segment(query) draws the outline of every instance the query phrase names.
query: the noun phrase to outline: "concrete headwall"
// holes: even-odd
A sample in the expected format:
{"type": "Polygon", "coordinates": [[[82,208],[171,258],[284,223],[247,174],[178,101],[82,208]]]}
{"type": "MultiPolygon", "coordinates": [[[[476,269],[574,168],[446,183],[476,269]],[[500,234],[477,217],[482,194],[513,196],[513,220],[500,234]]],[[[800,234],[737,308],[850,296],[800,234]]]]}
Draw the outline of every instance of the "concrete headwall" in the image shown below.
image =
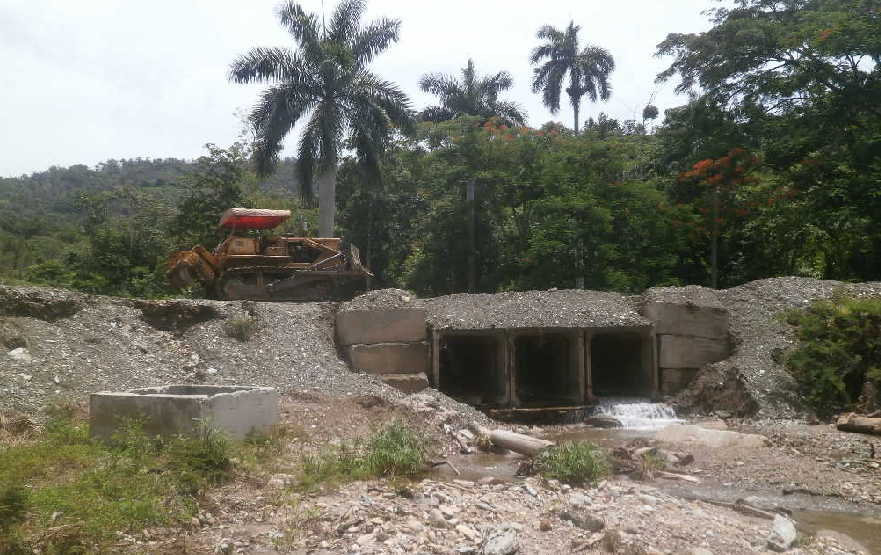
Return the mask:
{"type": "Polygon", "coordinates": [[[719,301],[714,290],[695,286],[671,288],[656,288],[648,290],[643,297],[642,315],[654,322],[658,345],[658,361],[661,391],[665,394],[674,394],[685,388],[704,365],[727,358],[730,354],[729,335],[729,314],[719,301]]]}
{"type": "Polygon", "coordinates": [[[428,387],[427,373],[430,367],[430,355],[427,341],[426,314],[422,308],[397,308],[393,309],[353,310],[340,310],[336,316],[336,334],[339,347],[354,369],[379,376],[387,383],[407,393],[417,392],[428,387]]]}

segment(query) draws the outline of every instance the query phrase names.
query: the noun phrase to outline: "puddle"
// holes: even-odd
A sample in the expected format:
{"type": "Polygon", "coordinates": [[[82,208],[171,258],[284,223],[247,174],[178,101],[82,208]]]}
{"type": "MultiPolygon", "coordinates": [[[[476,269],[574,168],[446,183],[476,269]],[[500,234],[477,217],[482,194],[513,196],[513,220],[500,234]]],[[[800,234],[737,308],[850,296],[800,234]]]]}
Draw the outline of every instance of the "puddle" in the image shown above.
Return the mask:
{"type": "Polygon", "coordinates": [[[456,479],[476,481],[486,477],[492,477],[502,481],[514,481],[520,462],[524,460],[522,456],[515,454],[508,454],[479,453],[470,455],[456,455],[446,458],[459,472],[458,476],[448,465],[439,465],[432,473],[437,479],[456,479]]]}
{"type": "Polygon", "coordinates": [[[860,544],[868,553],[881,555],[881,518],[853,513],[826,512],[814,511],[798,511],[793,513],[793,518],[798,522],[799,528],[812,535],[825,530],[831,531],[846,535],[860,544]]]}

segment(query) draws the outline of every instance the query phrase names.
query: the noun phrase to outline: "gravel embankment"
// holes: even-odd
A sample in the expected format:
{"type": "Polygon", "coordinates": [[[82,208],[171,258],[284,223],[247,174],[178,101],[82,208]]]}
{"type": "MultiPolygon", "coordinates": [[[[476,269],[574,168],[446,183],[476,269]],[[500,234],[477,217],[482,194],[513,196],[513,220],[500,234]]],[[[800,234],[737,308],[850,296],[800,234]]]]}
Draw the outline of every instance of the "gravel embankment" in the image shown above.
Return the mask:
{"type": "Polygon", "coordinates": [[[777,317],[785,310],[806,308],[814,301],[831,297],[835,291],[854,296],[881,296],[881,283],[846,284],[838,281],[824,281],[807,278],[783,277],[755,281],[736,287],[716,292],[721,303],[730,313],[730,330],[734,347],[732,355],[726,360],[709,365],[701,371],[694,383],[678,398],[682,405],[704,411],[722,409],[747,414],[772,417],[798,417],[804,414],[794,379],[784,368],[785,353],[795,347],[797,341],[793,329],[777,317]]]}
{"type": "Polygon", "coordinates": [[[143,301],[84,295],[55,289],[0,287],[0,408],[35,414],[55,396],[82,400],[91,392],[176,383],[266,385],[286,390],[317,390],[332,396],[375,394],[398,400],[402,394],[370,377],[351,372],[337,354],[333,334],[333,303],[253,303],[180,300],[164,301],[143,301]],[[230,321],[246,317],[252,313],[257,325],[254,335],[244,343],[229,336],[230,321]]]}

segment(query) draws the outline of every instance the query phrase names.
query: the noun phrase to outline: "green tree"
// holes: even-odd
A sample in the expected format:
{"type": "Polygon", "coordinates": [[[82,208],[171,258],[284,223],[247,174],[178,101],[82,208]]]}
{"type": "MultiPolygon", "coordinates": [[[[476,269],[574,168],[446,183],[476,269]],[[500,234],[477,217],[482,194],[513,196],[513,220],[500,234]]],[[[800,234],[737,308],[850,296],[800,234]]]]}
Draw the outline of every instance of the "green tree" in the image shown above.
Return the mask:
{"type": "MultiPolygon", "coordinates": [[[[702,34],[671,34],[658,47],[658,54],[673,56],[672,65],[657,77],[662,81],[677,76],[682,80],[677,90],[684,92],[699,88],[703,91],[699,101],[672,117],[660,132],[682,151],[714,158],[732,147],[760,149],[767,169],[786,193],[771,210],[763,209],[743,228],[756,243],[745,244],[741,259],[758,252],[773,253],[766,266],[790,273],[804,271],[823,278],[868,280],[881,278],[881,196],[876,193],[881,174],[881,26],[877,2],[864,0],[737,0],[732,7],[712,10],[712,29],[702,34]],[[798,256],[787,256],[791,245],[798,245],[798,256]],[[699,115],[699,125],[690,125],[689,115],[699,115]],[[780,238],[778,245],[767,244],[770,237],[780,238]],[[781,260],[792,264],[781,269],[781,260]]],[[[678,156],[680,163],[695,163],[678,156]]]]}
{"type": "Polygon", "coordinates": [[[248,173],[246,151],[242,145],[238,143],[229,149],[222,149],[210,143],[206,145],[208,154],[197,159],[195,170],[181,180],[185,195],[178,205],[176,214],[170,225],[171,232],[179,249],[188,249],[196,245],[213,246],[221,240],[221,232],[217,225],[222,213],[229,208],[247,205],[245,191],[254,186],[253,179],[248,173]]]}
{"type": "Polygon", "coordinates": [[[500,94],[510,89],[514,81],[508,72],[502,71],[490,76],[481,76],[477,74],[473,60],[469,59],[466,67],[462,69],[462,76],[461,80],[452,75],[435,73],[423,75],[419,81],[420,89],[438,97],[440,104],[426,108],[421,114],[421,120],[436,122],[446,121],[462,116],[478,116],[482,119],[481,123],[493,117],[498,118],[507,125],[525,125],[526,113],[515,103],[498,99],[500,94]]]}
{"type": "Polygon", "coordinates": [[[586,94],[591,101],[595,102],[599,99],[607,100],[611,93],[609,75],[615,68],[614,58],[607,50],[598,46],[590,45],[580,48],[578,37],[579,27],[572,20],[566,29],[562,31],[552,26],[546,25],[540,28],[536,36],[544,42],[534,49],[530,59],[535,68],[532,86],[533,92],[541,92],[543,96],[543,103],[554,115],[559,111],[561,94],[564,80],[568,76],[568,86],[565,90],[568,96],[574,112],[574,130],[577,135],[579,131],[579,111],[582,98],[586,94]]]}
{"type": "Polygon", "coordinates": [[[397,86],[369,71],[369,63],[398,38],[400,21],[381,19],[365,26],[360,25],[366,3],[360,0],[345,0],[338,5],[328,23],[289,0],[280,7],[278,14],[281,23],[290,33],[297,45],[295,50],[283,48],[255,48],[232,62],[229,78],[236,83],[271,83],[251,112],[250,119],[255,131],[254,158],[259,175],[271,173],[276,166],[283,139],[300,119],[306,122],[299,138],[298,159],[302,197],[308,201],[312,198],[313,176],[318,175],[319,215],[319,235],[333,237],[336,206],[336,184],[340,152],[346,144],[355,148],[358,155],[375,164],[394,127],[408,129],[412,121],[409,99],[397,86]]]}

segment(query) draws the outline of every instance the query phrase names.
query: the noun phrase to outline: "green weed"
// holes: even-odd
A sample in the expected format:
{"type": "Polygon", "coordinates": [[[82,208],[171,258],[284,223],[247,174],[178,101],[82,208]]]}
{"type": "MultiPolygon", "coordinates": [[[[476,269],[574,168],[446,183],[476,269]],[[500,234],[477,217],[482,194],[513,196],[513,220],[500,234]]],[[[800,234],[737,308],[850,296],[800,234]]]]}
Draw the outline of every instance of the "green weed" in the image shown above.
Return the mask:
{"type": "Polygon", "coordinates": [[[596,445],[590,442],[580,441],[562,442],[543,451],[535,459],[535,469],[546,478],[552,478],[574,485],[594,485],[609,473],[609,464],[603,451],[596,445]]]}
{"type": "Polygon", "coordinates": [[[337,484],[374,477],[409,477],[416,476],[424,470],[427,455],[425,442],[412,430],[401,422],[391,422],[364,441],[346,443],[326,449],[320,453],[304,457],[300,479],[300,488],[307,490],[314,489],[322,484],[337,484]]]}
{"type": "Polygon", "coordinates": [[[229,320],[226,324],[226,332],[229,337],[237,339],[242,342],[246,342],[251,339],[258,329],[259,325],[258,319],[249,315],[243,315],[229,320]]]}

